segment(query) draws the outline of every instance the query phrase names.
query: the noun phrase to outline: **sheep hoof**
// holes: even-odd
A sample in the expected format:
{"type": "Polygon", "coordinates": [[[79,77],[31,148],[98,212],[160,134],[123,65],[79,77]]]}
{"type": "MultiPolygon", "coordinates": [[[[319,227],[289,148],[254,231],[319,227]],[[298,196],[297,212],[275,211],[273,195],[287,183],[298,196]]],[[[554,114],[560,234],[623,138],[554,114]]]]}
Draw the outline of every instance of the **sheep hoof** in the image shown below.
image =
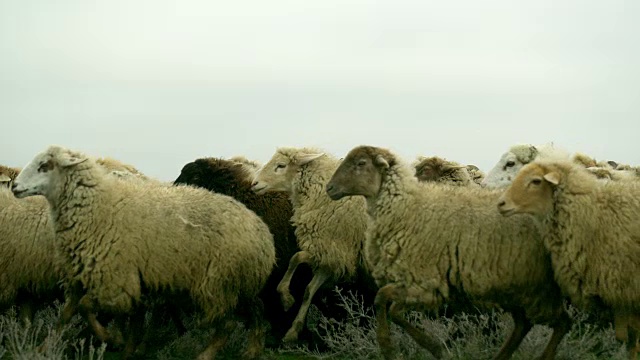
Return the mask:
{"type": "Polygon", "coordinates": [[[294,305],[295,301],[295,300],[292,295],[287,293],[288,294],[281,294],[281,301],[285,312],[287,311],[294,305]]]}

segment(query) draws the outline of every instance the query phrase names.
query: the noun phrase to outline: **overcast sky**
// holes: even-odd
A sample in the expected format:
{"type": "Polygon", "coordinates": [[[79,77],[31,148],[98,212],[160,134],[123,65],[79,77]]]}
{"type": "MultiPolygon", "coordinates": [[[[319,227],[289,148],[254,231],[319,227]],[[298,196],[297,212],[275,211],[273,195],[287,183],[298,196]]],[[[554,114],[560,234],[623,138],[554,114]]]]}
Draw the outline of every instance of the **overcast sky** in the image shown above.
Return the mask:
{"type": "Polygon", "coordinates": [[[330,0],[291,1],[129,0],[40,0],[18,1],[0,0],[0,164],[23,167],[36,153],[54,143],[99,156],[111,156],[132,164],[148,175],[173,181],[185,163],[204,156],[227,157],[240,154],[265,163],[278,146],[319,146],[341,158],[356,145],[367,144],[391,148],[411,162],[418,155],[436,155],[489,170],[511,144],[553,142],[571,151],[582,151],[596,157],[640,166],[640,2],[636,0],[515,1],[511,0],[467,1],[398,0],[364,1],[330,0]]]}

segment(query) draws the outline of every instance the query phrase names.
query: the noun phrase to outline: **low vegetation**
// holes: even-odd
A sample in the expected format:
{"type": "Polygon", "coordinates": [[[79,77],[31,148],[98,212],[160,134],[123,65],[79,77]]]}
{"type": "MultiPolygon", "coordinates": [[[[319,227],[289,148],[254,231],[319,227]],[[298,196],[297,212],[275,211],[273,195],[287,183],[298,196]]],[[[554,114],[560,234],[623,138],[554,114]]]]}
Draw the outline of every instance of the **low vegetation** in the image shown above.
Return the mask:
{"type": "MultiPolygon", "coordinates": [[[[62,304],[58,303],[37,313],[32,324],[24,325],[13,310],[0,317],[0,359],[47,359],[104,360],[120,358],[119,352],[96,341],[84,327],[84,323],[78,315],[59,335],[52,332],[62,304]],[[42,352],[37,351],[45,337],[47,341],[42,352]]],[[[372,310],[363,307],[360,299],[350,293],[336,291],[342,305],[349,314],[348,321],[339,322],[323,316],[315,307],[311,307],[306,324],[323,345],[322,349],[310,348],[304,344],[289,345],[267,350],[261,358],[267,360],[343,359],[381,359],[375,335],[375,318],[372,310]]],[[[416,312],[409,313],[409,319],[420,327],[433,333],[446,346],[445,359],[491,359],[513,326],[510,316],[497,310],[481,314],[458,314],[454,316],[437,318],[416,312]]],[[[575,321],[572,330],[563,340],[558,349],[557,360],[582,359],[626,359],[626,351],[623,345],[615,340],[612,326],[596,326],[586,315],[570,307],[569,312],[575,321]]],[[[149,326],[150,316],[146,316],[147,328],[145,355],[140,355],[141,359],[175,360],[195,358],[212,335],[210,330],[197,327],[197,316],[183,318],[189,331],[179,337],[172,321],[162,321],[161,326],[149,326]]],[[[543,326],[535,326],[514,355],[513,360],[534,359],[540,354],[551,334],[551,330],[543,326]]],[[[393,339],[407,360],[432,359],[431,355],[397,327],[392,324],[393,339]]],[[[220,358],[225,359],[237,359],[244,349],[246,338],[245,330],[239,325],[220,358]]]]}

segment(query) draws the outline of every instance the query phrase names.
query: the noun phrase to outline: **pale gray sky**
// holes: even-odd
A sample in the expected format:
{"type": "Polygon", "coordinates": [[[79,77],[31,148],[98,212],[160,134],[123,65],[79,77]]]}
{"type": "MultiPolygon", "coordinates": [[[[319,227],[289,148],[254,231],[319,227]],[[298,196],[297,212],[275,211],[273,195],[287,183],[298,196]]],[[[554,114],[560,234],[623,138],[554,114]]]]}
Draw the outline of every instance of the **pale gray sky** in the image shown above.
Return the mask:
{"type": "Polygon", "coordinates": [[[18,1],[0,0],[0,164],[23,166],[37,153],[53,142],[98,156],[111,156],[133,164],[146,174],[170,181],[176,178],[182,166],[198,157],[242,155],[265,162],[278,146],[319,146],[340,157],[356,145],[367,144],[391,148],[412,162],[416,155],[438,155],[489,170],[511,144],[553,142],[571,151],[582,151],[600,159],[640,165],[640,2],[633,0],[444,1],[418,0],[349,1],[345,0],[297,1],[39,0],[18,1]]]}

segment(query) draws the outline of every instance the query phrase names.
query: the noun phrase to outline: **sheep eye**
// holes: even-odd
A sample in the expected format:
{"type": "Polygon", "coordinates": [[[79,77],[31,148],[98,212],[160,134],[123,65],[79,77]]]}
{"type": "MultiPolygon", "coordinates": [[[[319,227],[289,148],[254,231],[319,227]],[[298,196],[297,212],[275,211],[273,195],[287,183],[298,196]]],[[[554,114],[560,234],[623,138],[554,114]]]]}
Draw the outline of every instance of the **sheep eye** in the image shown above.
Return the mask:
{"type": "Polygon", "coordinates": [[[282,169],[286,167],[286,165],[284,164],[277,164],[276,167],[276,169],[282,169]]]}
{"type": "Polygon", "coordinates": [[[535,185],[540,185],[542,182],[542,180],[540,179],[534,179],[530,182],[535,185]]]}
{"type": "Polygon", "coordinates": [[[46,162],[39,165],[37,172],[46,172],[52,169],[52,163],[49,161],[46,162]]]}
{"type": "Polygon", "coordinates": [[[365,159],[361,159],[363,160],[359,160],[357,163],[357,166],[361,167],[362,166],[366,165],[367,161],[365,159]]]}
{"type": "Polygon", "coordinates": [[[515,166],[515,162],[513,161],[508,161],[505,165],[505,167],[511,167],[515,166]]]}

